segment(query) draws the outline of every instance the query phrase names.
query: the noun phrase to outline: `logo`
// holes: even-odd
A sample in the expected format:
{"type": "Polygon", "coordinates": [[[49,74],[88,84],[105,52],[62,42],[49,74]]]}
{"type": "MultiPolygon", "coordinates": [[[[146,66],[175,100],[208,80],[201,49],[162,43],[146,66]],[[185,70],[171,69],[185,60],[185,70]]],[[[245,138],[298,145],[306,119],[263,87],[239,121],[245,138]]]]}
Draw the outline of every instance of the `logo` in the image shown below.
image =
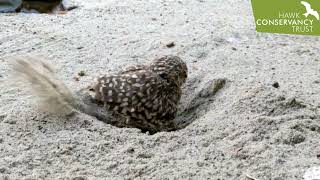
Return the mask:
{"type": "Polygon", "coordinates": [[[319,20],[319,16],[318,12],[312,9],[310,4],[308,2],[302,1],[301,0],[301,4],[305,6],[307,12],[303,14],[306,18],[307,17],[310,15],[312,15],[318,20],[319,20]]]}
{"type": "Polygon", "coordinates": [[[260,32],[283,33],[288,34],[311,35],[320,35],[320,19],[319,15],[320,11],[320,0],[263,0],[251,0],[255,21],[257,31],[260,32]]]}

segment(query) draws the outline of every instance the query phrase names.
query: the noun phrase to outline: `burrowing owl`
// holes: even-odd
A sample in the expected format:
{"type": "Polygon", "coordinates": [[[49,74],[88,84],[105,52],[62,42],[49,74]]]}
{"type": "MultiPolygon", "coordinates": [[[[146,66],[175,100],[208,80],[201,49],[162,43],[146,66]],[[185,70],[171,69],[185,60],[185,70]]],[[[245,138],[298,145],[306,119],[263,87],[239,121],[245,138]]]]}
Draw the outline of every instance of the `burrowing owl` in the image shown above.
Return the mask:
{"type": "Polygon", "coordinates": [[[94,99],[99,102],[104,104],[105,107],[116,115],[126,119],[124,126],[140,128],[144,131],[154,132],[174,129],[175,125],[173,121],[177,112],[177,106],[181,96],[181,86],[185,83],[187,76],[187,68],[186,63],[176,56],[166,56],[155,60],[150,64],[130,67],[125,70],[113,75],[100,77],[94,87],[95,96],[94,99]]]}

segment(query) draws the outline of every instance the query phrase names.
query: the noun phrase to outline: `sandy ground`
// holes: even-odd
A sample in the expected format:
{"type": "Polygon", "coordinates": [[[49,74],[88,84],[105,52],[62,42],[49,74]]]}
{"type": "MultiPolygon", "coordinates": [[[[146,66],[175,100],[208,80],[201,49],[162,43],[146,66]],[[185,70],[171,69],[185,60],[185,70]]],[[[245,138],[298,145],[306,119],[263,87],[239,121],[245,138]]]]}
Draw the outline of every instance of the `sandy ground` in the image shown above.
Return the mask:
{"type": "Polygon", "coordinates": [[[16,14],[0,14],[0,176],[12,179],[30,178],[41,179],[226,179],[238,179],[247,175],[260,179],[301,179],[307,169],[320,164],[320,60],[319,53],[320,42],[318,37],[296,36],[256,33],[250,3],[246,0],[204,0],[176,1],[172,0],[152,1],[126,0],[119,2],[115,0],[99,0],[83,1],[77,0],[78,8],[64,15],[16,14]],[[194,105],[192,110],[179,115],[178,119],[192,123],[185,128],[174,132],[163,132],[152,135],[141,133],[139,129],[119,128],[106,124],[84,114],[68,120],[38,112],[34,105],[34,99],[23,90],[10,86],[7,81],[10,68],[7,57],[28,53],[38,54],[47,58],[50,63],[56,65],[58,76],[75,92],[89,83],[98,75],[116,71],[128,65],[144,63],[166,54],[178,55],[187,62],[189,70],[189,78],[184,88],[184,93],[181,106],[194,105]],[[227,82],[215,93],[193,99],[196,93],[208,89],[208,82],[215,82],[223,79],[227,82]],[[81,70],[86,71],[87,76],[81,77],[79,82],[74,79],[81,70]],[[167,48],[166,44],[174,41],[175,47],[167,48]]]}

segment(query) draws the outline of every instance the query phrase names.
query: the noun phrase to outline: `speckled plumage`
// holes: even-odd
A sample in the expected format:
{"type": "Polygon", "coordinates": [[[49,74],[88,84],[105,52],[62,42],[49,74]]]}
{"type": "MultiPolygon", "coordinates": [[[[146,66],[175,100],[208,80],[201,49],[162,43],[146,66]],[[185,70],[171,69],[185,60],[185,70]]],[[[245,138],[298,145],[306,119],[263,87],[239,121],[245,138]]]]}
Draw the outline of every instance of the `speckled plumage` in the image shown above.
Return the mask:
{"type": "Polygon", "coordinates": [[[113,75],[99,77],[95,89],[95,99],[103,103],[107,109],[113,112],[114,114],[125,118],[127,122],[122,126],[129,127],[134,127],[139,128],[145,131],[155,132],[160,131],[174,129],[175,127],[173,120],[176,116],[178,103],[181,96],[181,87],[186,80],[187,76],[187,66],[178,56],[167,56],[154,60],[150,65],[142,65],[130,67],[125,70],[113,75]]]}

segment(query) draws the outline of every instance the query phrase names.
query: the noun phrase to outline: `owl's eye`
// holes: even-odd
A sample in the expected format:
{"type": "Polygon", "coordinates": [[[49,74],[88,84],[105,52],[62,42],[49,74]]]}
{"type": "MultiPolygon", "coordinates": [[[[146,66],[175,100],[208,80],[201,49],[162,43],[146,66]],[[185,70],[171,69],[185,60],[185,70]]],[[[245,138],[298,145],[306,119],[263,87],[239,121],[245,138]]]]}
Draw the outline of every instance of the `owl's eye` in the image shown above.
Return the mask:
{"type": "Polygon", "coordinates": [[[160,77],[164,79],[167,79],[167,75],[164,73],[162,73],[158,75],[160,76],[160,77]]]}
{"type": "Polygon", "coordinates": [[[89,91],[93,92],[91,91],[95,91],[95,89],[91,87],[90,86],[89,91]]]}

